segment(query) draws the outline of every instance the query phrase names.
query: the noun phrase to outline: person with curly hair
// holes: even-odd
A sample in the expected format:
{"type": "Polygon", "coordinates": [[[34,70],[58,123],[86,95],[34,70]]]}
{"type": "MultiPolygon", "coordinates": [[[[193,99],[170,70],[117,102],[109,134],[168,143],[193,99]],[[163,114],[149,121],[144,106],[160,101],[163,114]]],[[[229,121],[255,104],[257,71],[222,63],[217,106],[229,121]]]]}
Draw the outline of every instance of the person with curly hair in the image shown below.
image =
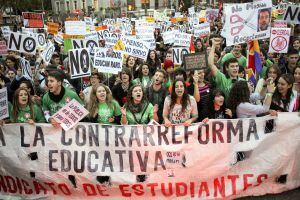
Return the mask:
{"type": "Polygon", "coordinates": [[[89,122],[92,122],[106,124],[119,124],[120,122],[121,115],[121,111],[119,103],[115,100],[113,99],[112,94],[109,88],[105,85],[101,83],[93,86],[91,91],[89,103],[87,104],[87,108],[89,112],[88,119],[89,122]]]}
{"type": "Polygon", "coordinates": [[[184,79],[180,78],[178,78],[173,82],[172,91],[171,95],[167,96],[164,103],[163,113],[164,123],[166,127],[170,127],[173,124],[179,124],[183,123],[186,127],[190,125],[197,120],[198,116],[197,104],[195,98],[187,93],[187,90],[184,79]]]}
{"type": "Polygon", "coordinates": [[[149,67],[149,73],[152,77],[153,76],[156,70],[161,68],[161,62],[155,50],[150,50],[147,57],[147,61],[146,61],[149,67]]]}
{"type": "Polygon", "coordinates": [[[153,106],[147,99],[146,95],[143,90],[143,87],[139,84],[135,85],[134,85],[129,89],[127,98],[127,102],[121,109],[122,116],[121,119],[121,124],[130,124],[128,125],[137,124],[148,124],[152,119],[158,122],[158,118],[157,114],[158,108],[157,106],[153,106]]]}

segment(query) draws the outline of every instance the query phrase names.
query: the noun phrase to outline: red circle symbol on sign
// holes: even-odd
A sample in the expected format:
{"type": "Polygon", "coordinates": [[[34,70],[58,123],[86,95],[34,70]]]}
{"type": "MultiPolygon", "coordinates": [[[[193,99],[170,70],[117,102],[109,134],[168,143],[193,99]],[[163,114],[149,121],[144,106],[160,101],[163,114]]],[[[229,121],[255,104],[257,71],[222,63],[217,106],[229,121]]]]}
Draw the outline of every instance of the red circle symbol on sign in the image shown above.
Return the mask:
{"type": "Polygon", "coordinates": [[[285,49],[287,45],[287,41],[286,38],[285,38],[281,36],[278,36],[272,39],[274,40],[271,41],[271,45],[274,50],[278,52],[283,50],[285,49]]]}

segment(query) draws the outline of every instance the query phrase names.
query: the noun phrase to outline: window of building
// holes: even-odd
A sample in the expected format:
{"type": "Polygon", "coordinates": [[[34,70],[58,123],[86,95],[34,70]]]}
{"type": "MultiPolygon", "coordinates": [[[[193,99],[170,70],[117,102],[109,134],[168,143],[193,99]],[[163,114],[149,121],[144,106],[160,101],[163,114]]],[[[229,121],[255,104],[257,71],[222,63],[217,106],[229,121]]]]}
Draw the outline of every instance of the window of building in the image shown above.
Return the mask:
{"type": "Polygon", "coordinates": [[[74,10],[77,10],[77,1],[74,1],[74,10]]]}
{"type": "Polygon", "coordinates": [[[70,11],[70,2],[68,1],[66,1],[66,5],[67,11],[70,11]]]}
{"type": "Polygon", "coordinates": [[[59,13],[60,11],[60,2],[58,1],[54,2],[56,3],[56,12],[59,13]]]}

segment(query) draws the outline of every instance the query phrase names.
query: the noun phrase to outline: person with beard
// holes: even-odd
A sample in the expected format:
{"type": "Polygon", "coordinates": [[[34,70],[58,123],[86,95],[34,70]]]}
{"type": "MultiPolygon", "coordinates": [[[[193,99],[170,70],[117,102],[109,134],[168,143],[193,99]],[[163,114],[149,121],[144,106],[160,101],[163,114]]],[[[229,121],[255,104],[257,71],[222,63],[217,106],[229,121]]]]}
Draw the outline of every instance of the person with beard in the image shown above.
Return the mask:
{"type": "Polygon", "coordinates": [[[47,82],[47,86],[49,90],[43,97],[42,101],[42,105],[44,113],[46,120],[52,124],[56,128],[60,127],[60,124],[54,120],[51,116],[53,115],[73,99],[74,99],[80,103],[83,104],[81,100],[77,94],[72,90],[63,86],[64,77],[63,73],[57,70],[56,72],[56,70],[54,71],[49,72],[47,82]]]}
{"type": "Polygon", "coordinates": [[[236,44],[235,46],[234,44],[232,51],[229,53],[225,54],[221,60],[220,66],[222,67],[220,68],[223,68],[225,64],[225,62],[232,58],[236,58],[238,62],[238,64],[244,68],[246,68],[247,62],[247,60],[245,56],[243,56],[241,52],[242,52],[242,45],[240,44],[236,44]]]}
{"type": "Polygon", "coordinates": [[[182,122],[184,126],[189,126],[194,122],[197,120],[198,116],[197,104],[195,98],[187,93],[187,91],[184,79],[180,78],[175,80],[173,83],[171,95],[167,96],[164,103],[163,114],[164,123],[166,127],[169,127],[173,125],[171,124],[182,124],[182,122]]]}
{"type": "Polygon", "coordinates": [[[89,103],[87,104],[87,108],[89,112],[88,119],[89,122],[99,123],[106,124],[119,124],[120,122],[121,114],[121,110],[120,106],[117,101],[113,99],[112,94],[109,88],[105,85],[101,83],[93,86],[91,92],[89,103]]]}
{"type": "Polygon", "coordinates": [[[152,81],[149,86],[148,86],[146,91],[147,97],[150,103],[152,103],[152,105],[158,105],[158,113],[157,111],[158,118],[158,122],[161,123],[163,122],[163,117],[162,115],[164,102],[166,95],[167,97],[168,91],[166,87],[165,87],[164,83],[167,78],[167,74],[164,70],[160,69],[157,69],[155,73],[153,77],[152,76],[152,81]]]}
{"type": "Polygon", "coordinates": [[[148,124],[152,119],[156,121],[157,123],[158,119],[157,113],[158,109],[158,106],[154,106],[148,101],[146,96],[141,85],[137,83],[137,85],[132,86],[129,90],[127,98],[127,102],[121,109],[122,116],[121,119],[121,124],[125,125],[128,124],[130,125],[135,124],[148,124]]]}
{"type": "Polygon", "coordinates": [[[127,94],[129,87],[130,89],[131,84],[132,76],[131,72],[129,68],[123,68],[120,75],[120,82],[113,86],[112,91],[113,98],[117,100],[120,106],[123,106],[127,101],[127,94]]]}
{"type": "Polygon", "coordinates": [[[43,114],[41,108],[32,102],[31,100],[29,91],[25,88],[21,87],[15,91],[13,99],[13,105],[9,106],[9,110],[10,122],[13,123],[27,123],[32,124],[37,123],[41,123],[45,122],[45,119],[43,114]]]}
{"type": "Polygon", "coordinates": [[[265,30],[269,29],[270,24],[271,20],[271,8],[264,8],[266,9],[262,9],[258,11],[258,24],[257,29],[258,33],[260,31],[267,31],[265,30]]]}
{"type": "Polygon", "coordinates": [[[238,74],[239,67],[238,60],[235,58],[231,58],[225,62],[224,66],[225,66],[224,70],[226,71],[226,75],[221,72],[214,63],[214,59],[215,47],[220,42],[214,39],[213,39],[212,43],[212,47],[209,53],[208,61],[208,65],[211,70],[211,73],[213,77],[213,80],[217,88],[221,89],[225,94],[226,99],[227,98],[231,89],[233,83],[237,81],[238,80],[244,80],[240,78],[239,79],[238,74]]]}

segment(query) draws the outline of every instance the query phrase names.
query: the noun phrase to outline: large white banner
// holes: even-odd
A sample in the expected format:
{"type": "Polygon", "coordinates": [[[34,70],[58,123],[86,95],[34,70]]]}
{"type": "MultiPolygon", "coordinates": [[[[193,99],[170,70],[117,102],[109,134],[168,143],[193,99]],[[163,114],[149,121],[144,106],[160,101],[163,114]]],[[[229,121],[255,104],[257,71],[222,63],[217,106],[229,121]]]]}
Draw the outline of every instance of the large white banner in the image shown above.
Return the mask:
{"type": "Polygon", "coordinates": [[[226,45],[228,46],[236,44],[245,43],[251,40],[269,38],[270,36],[271,20],[271,16],[272,4],[271,0],[264,1],[255,1],[250,3],[236,4],[224,4],[225,23],[221,35],[226,38],[226,45]]]}
{"type": "Polygon", "coordinates": [[[12,196],[21,198],[76,199],[174,199],[231,199],[244,196],[255,195],[263,195],[267,193],[278,193],[295,188],[300,186],[300,162],[298,156],[300,152],[299,135],[300,122],[298,113],[281,113],[278,119],[267,117],[249,119],[227,120],[210,120],[208,124],[197,123],[188,127],[180,126],[174,126],[170,128],[155,125],[133,126],[118,126],[84,123],[80,124],[66,132],[61,129],[55,129],[49,124],[38,124],[34,125],[20,124],[5,125],[0,128],[0,197],[6,199],[12,196]]]}

